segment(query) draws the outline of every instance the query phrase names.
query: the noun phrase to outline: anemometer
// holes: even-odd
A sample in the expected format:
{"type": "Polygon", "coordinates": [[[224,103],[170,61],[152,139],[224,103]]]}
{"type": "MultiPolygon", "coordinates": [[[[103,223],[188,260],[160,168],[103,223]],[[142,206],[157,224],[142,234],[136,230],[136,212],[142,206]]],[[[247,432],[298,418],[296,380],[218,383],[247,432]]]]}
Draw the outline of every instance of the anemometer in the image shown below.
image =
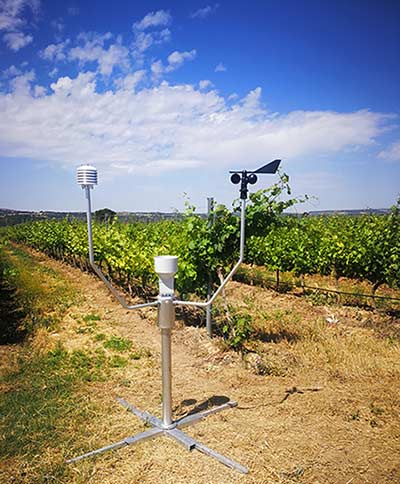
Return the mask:
{"type": "Polygon", "coordinates": [[[158,324],[161,334],[162,384],[162,420],[139,409],[121,398],[116,399],[120,404],[150,426],[148,430],[114,443],[68,460],[69,464],[91,456],[164,435],[173,439],[190,451],[197,450],[217,460],[223,464],[244,474],[248,473],[248,469],[240,464],[222,455],[199,442],[183,432],[181,428],[192,424],[212,414],[237,406],[237,401],[229,401],[219,406],[174,420],[172,413],[171,334],[175,319],[175,305],[181,305],[194,306],[206,308],[210,306],[236,272],[244,259],[245,229],[245,212],[248,193],[248,184],[252,185],[256,183],[258,174],[274,174],[277,170],[281,160],[275,160],[254,171],[240,170],[232,171],[231,182],[240,185],[241,213],[240,220],[240,252],[239,259],[233,268],[212,296],[204,302],[176,300],[174,293],[174,278],[178,268],[178,256],[158,256],[154,258],[154,268],[159,277],[159,294],[156,301],[141,304],[129,305],[108,280],[99,267],[95,264],[92,235],[92,224],[91,191],[98,183],[97,169],[90,165],[82,165],[77,170],[77,182],[85,192],[87,203],[87,221],[89,256],[90,265],[99,278],[104,282],[123,307],[128,310],[133,310],[153,306],[158,308],[158,324]]]}

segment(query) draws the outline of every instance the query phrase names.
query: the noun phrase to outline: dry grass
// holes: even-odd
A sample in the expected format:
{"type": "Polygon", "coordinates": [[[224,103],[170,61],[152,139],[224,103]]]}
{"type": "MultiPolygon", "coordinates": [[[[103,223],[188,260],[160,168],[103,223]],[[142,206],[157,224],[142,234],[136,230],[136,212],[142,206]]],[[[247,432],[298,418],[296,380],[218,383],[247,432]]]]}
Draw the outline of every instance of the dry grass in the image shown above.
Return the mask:
{"type": "MultiPolygon", "coordinates": [[[[339,304],[358,307],[371,308],[377,308],[386,311],[400,312],[400,288],[390,287],[386,284],[381,285],[375,294],[376,299],[372,298],[373,290],[373,284],[365,280],[356,280],[343,277],[336,279],[332,276],[312,275],[306,275],[301,278],[290,272],[280,272],[279,277],[280,282],[279,287],[279,292],[288,292],[299,295],[307,295],[311,301],[318,305],[327,304],[339,304]],[[324,293],[324,289],[329,290],[324,293]]],[[[243,265],[239,270],[236,280],[260,287],[277,289],[276,280],[276,271],[269,271],[266,267],[243,265]]]]}
{"type": "MultiPolygon", "coordinates": [[[[212,416],[188,429],[188,433],[218,451],[237,460],[250,468],[250,475],[243,476],[196,452],[189,453],[172,441],[160,438],[67,466],[64,459],[144,430],[142,423],[115,403],[115,396],[121,396],[141,408],[160,416],[160,341],[154,311],[127,312],[118,306],[95,278],[40,256],[34,256],[80,292],[80,300],[64,312],[57,329],[40,330],[27,348],[30,354],[20,350],[19,370],[7,384],[7,395],[16,397],[33,382],[43,386],[58,382],[59,389],[50,395],[58,411],[49,411],[43,400],[35,400],[30,419],[38,425],[21,430],[18,438],[27,440],[24,448],[4,451],[0,481],[26,483],[40,482],[113,484],[169,482],[190,484],[265,483],[391,483],[400,481],[400,407],[398,401],[400,374],[399,343],[395,334],[375,330],[380,321],[385,328],[397,323],[376,312],[355,308],[315,306],[303,299],[233,282],[227,291],[230,305],[251,314],[255,333],[244,362],[238,353],[226,351],[219,338],[209,341],[203,329],[184,326],[178,322],[173,344],[174,404],[176,417],[208,402],[229,398],[239,400],[239,408],[212,416]],[[28,367],[24,362],[55,363],[48,355],[62,345],[61,367],[28,367]],[[328,324],[325,318],[333,314],[339,323],[328,324]],[[43,438],[43,426],[48,426],[47,438],[43,438]],[[30,441],[39,438],[36,446],[30,441]],[[95,366],[99,356],[102,364],[95,366]]],[[[15,413],[15,427],[22,421],[15,413]]],[[[26,395],[31,398],[38,394],[33,392],[26,395]]]]}
{"type": "MultiPolygon", "coordinates": [[[[293,356],[294,368],[298,371],[299,367],[309,370],[316,368],[330,376],[340,375],[344,378],[380,378],[390,374],[397,379],[400,375],[399,354],[399,341],[392,338],[377,338],[373,331],[364,327],[369,318],[369,312],[347,307],[345,311],[340,307],[312,307],[291,296],[278,297],[279,303],[273,305],[281,308],[270,311],[271,303],[265,299],[265,292],[252,288],[253,296],[245,307],[254,316],[253,324],[256,329],[259,351],[269,353],[272,343],[275,351],[281,342],[282,355],[289,350],[293,356]],[[328,323],[326,319],[333,317],[338,323],[328,323]]],[[[240,296],[232,291],[232,296],[236,301],[240,296]]],[[[243,293],[243,288],[239,287],[237,293],[243,293]]],[[[392,320],[392,326],[397,324],[392,320]]]]}

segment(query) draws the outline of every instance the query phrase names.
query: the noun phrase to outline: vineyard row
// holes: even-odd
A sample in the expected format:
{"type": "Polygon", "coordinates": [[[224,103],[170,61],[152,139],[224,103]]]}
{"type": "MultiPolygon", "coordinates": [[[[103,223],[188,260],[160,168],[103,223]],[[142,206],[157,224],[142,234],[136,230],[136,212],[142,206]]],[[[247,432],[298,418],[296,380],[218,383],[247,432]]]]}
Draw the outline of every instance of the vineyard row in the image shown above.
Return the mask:
{"type": "MultiPolygon", "coordinates": [[[[273,270],[290,271],[297,275],[314,274],[341,276],[370,281],[376,288],[383,283],[400,287],[400,214],[395,209],[389,216],[368,215],[355,217],[339,216],[298,218],[286,216],[271,221],[267,227],[260,227],[259,219],[250,213],[247,226],[246,263],[265,266],[273,270]]],[[[179,256],[179,271],[177,277],[177,288],[181,295],[195,292],[203,296],[210,273],[217,283],[217,270],[220,266],[224,272],[228,271],[238,256],[239,222],[236,216],[220,205],[215,212],[212,226],[205,220],[190,212],[182,221],[164,221],[150,224],[138,223],[123,224],[116,221],[108,223],[94,223],[93,230],[95,259],[110,278],[131,292],[139,294],[151,292],[155,289],[156,276],[153,270],[153,256],[171,254],[179,256]]],[[[45,221],[23,224],[7,228],[5,235],[13,241],[27,245],[54,257],[84,268],[88,267],[88,254],[86,224],[67,219],[61,222],[45,221]]]]}

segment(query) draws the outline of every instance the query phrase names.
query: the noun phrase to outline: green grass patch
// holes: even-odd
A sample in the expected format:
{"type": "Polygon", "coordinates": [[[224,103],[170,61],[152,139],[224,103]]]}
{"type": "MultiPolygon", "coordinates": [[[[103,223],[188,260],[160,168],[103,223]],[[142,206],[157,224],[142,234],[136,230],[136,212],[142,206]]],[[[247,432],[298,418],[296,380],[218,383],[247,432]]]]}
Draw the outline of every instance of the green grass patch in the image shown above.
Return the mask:
{"type": "Polygon", "coordinates": [[[103,344],[104,347],[111,350],[119,352],[124,352],[129,351],[132,347],[132,340],[131,342],[128,338],[112,336],[106,340],[103,344]]]}
{"type": "Polygon", "coordinates": [[[4,244],[0,250],[0,343],[18,342],[39,327],[44,327],[52,330],[56,329],[62,314],[70,307],[75,297],[75,290],[52,269],[47,271],[45,266],[37,263],[33,257],[18,247],[4,244]]]}
{"type": "Polygon", "coordinates": [[[119,355],[113,355],[110,359],[110,366],[114,368],[123,368],[127,366],[129,362],[128,359],[123,357],[119,355]]]}
{"type": "Polygon", "coordinates": [[[102,318],[97,314],[93,313],[91,313],[84,315],[82,318],[83,321],[88,322],[94,321],[98,321],[102,318]]]}
{"type": "Polygon", "coordinates": [[[66,308],[75,302],[75,293],[56,271],[44,269],[43,265],[21,249],[8,246],[1,249],[3,297],[0,302],[8,301],[7,306],[0,307],[9,323],[10,313],[17,323],[12,329],[14,335],[18,327],[34,337],[19,347],[12,364],[0,377],[0,387],[6,389],[0,396],[1,435],[0,444],[0,482],[38,483],[51,482],[59,483],[82,482],[88,481],[94,464],[89,462],[82,469],[82,475],[77,481],[72,466],[66,465],[65,460],[86,451],[89,437],[91,445],[95,446],[90,425],[94,415],[102,414],[101,402],[97,404],[87,395],[92,395],[93,389],[109,380],[116,369],[128,366],[132,359],[137,359],[139,353],[132,349],[132,342],[124,338],[110,337],[94,331],[101,316],[92,312],[78,318],[85,332],[93,332],[100,346],[95,349],[81,349],[69,350],[60,342],[54,347],[51,338],[40,340],[41,332],[35,333],[38,327],[55,328],[62,317],[66,308]],[[109,349],[118,354],[110,354],[109,349]],[[43,343],[49,346],[44,350],[43,343]],[[123,356],[122,352],[132,353],[123,356]],[[11,309],[10,300],[14,303],[11,309]]]}
{"type": "Polygon", "coordinates": [[[101,320],[100,316],[94,313],[90,313],[85,315],[81,318],[79,317],[75,317],[75,319],[82,320],[85,324],[79,326],[75,331],[79,334],[96,333],[95,332],[97,328],[97,321],[101,320]]]}
{"type": "Polygon", "coordinates": [[[130,360],[120,355],[107,356],[105,349],[68,351],[60,342],[56,348],[41,355],[33,355],[28,346],[22,350],[17,362],[16,369],[11,370],[0,379],[0,384],[10,388],[0,399],[0,412],[3,421],[2,438],[0,442],[0,459],[21,459],[32,464],[33,470],[31,482],[70,482],[71,470],[65,463],[65,459],[82,452],[80,433],[83,437],[87,431],[87,421],[100,411],[95,404],[85,398],[89,390],[84,386],[108,380],[114,368],[126,368],[130,360]],[[46,452],[59,457],[53,462],[44,462],[36,458],[46,452]],[[46,481],[46,475],[57,476],[56,480],[46,481]]]}
{"type": "Polygon", "coordinates": [[[95,406],[82,399],[78,390],[84,382],[100,380],[104,379],[109,365],[105,364],[106,358],[104,354],[93,354],[80,351],[68,352],[60,343],[56,348],[43,355],[33,355],[28,347],[21,351],[16,367],[1,378],[1,383],[12,388],[0,398],[0,413],[2,417],[2,438],[0,442],[0,455],[3,459],[20,458],[27,462],[31,462],[31,482],[59,482],[63,477],[63,482],[67,482],[70,471],[64,462],[67,453],[78,451],[79,439],[79,428],[84,429],[87,421],[95,410],[95,406]],[[61,458],[53,462],[44,462],[36,458],[50,449],[61,458]],[[74,441],[73,443],[67,429],[74,427],[74,441]],[[66,449],[64,442],[70,442],[72,449],[66,449]],[[54,480],[47,480],[46,475],[54,476],[54,480]]]}

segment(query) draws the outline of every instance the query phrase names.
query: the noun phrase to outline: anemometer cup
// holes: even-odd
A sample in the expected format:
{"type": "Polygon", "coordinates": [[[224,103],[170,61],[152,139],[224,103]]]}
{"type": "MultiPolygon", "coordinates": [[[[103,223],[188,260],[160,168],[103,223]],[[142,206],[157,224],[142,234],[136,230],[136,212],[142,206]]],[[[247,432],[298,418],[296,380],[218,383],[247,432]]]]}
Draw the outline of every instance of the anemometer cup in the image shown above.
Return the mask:
{"type": "Polygon", "coordinates": [[[258,178],[256,174],[273,174],[277,171],[280,164],[281,160],[277,159],[254,171],[242,170],[238,170],[230,171],[232,174],[230,179],[233,184],[237,184],[241,183],[240,190],[240,196],[241,200],[246,200],[248,195],[248,184],[253,185],[257,182],[258,178]]]}

